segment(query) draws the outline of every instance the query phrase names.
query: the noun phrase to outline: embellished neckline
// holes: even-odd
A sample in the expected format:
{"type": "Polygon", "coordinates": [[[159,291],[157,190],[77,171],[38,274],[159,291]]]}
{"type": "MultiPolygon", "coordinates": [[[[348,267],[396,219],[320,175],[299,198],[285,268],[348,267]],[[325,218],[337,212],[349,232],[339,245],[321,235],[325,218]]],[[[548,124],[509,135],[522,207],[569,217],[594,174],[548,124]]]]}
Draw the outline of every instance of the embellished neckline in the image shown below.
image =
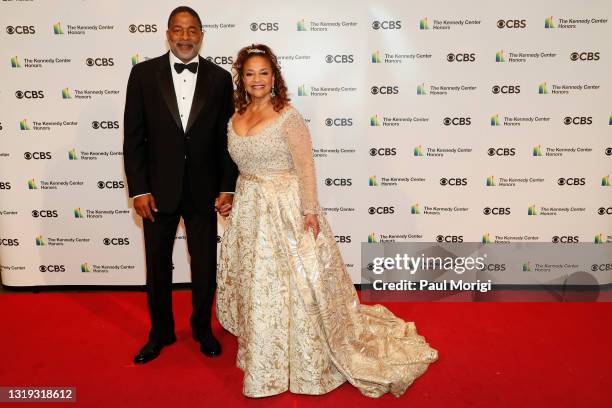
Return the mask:
{"type": "Polygon", "coordinates": [[[240,138],[249,138],[257,136],[263,133],[277,124],[282,123],[282,122],[289,112],[290,112],[295,108],[289,107],[276,118],[257,132],[253,134],[249,135],[242,135],[238,134],[234,127],[233,120],[234,119],[230,118],[229,123],[229,127],[234,135],[240,138]]]}

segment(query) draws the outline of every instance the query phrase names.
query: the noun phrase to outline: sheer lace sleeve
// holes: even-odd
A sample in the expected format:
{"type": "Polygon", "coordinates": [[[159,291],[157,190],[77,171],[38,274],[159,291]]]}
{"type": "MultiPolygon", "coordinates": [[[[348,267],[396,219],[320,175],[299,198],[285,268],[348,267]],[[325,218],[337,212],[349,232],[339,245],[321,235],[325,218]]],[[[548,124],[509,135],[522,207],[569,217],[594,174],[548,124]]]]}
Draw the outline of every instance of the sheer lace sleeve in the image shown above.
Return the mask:
{"type": "Polygon", "coordinates": [[[317,197],[317,188],[314,162],[312,154],[312,143],[309,131],[303,118],[297,110],[290,108],[291,110],[283,124],[283,133],[286,138],[293,161],[299,180],[303,214],[320,214],[320,209],[317,197]]]}

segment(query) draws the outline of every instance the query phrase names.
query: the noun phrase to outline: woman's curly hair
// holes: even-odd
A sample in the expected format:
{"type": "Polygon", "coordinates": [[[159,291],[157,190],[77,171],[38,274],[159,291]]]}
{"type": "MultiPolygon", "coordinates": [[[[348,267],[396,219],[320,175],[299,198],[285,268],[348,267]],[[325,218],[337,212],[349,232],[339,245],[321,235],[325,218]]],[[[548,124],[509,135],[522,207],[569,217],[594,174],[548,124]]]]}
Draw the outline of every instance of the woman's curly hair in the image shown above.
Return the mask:
{"type": "Polygon", "coordinates": [[[274,96],[271,100],[273,108],[276,112],[280,112],[290,101],[287,92],[288,91],[280,70],[276,55],[273,52],[268,46],[261,44],[252,44],[241,49],[232,67],[234,72],[233,76],[236,87],[234,94],[234,105],[238,113],[243,114],[251,100],[246,91],[243,80],[243,68],[246,61],[255,56],[264,57],[270,62],[274,79],[273,90],[274,96]]]}

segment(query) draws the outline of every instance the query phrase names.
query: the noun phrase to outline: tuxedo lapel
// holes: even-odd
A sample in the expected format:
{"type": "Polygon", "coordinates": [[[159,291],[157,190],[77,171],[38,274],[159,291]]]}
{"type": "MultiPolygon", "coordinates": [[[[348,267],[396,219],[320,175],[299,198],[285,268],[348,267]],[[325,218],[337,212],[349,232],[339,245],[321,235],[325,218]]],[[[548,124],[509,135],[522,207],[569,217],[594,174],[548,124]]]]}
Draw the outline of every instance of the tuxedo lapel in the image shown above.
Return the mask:
{"type": "Polygon", "coordinates": [[[172,116],[179,129],[182,130],[182,123],[180,119],[178,106],[172,78],[169,56],[167,52],[166,57],[162,59],[157,72],[158,83],[160,87],[161,93],[172,116]]]}
{"type": "Polygon", "coordinates": [[[185,133],[187,133],[193,125],[198,116],[204,107],[209,101],[210,92],[207,92],[211,89],[212,83],[211,74],[204,60],[200,55],[199,59],[197,79],[191,108],[185,133]]]}

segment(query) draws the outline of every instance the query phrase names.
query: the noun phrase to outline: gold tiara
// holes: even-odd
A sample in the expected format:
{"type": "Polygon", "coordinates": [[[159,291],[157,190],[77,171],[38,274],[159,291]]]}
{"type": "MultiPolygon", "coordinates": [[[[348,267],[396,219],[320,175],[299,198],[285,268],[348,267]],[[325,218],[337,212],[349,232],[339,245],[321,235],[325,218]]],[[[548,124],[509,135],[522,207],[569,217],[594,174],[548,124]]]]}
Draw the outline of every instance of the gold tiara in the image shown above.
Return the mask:
{"type": "Polygon", "coordinates": [[[267,53],[263,50],[254,48],[249,48],[251,49],[247,49],[247,53],[267,53]]]}

